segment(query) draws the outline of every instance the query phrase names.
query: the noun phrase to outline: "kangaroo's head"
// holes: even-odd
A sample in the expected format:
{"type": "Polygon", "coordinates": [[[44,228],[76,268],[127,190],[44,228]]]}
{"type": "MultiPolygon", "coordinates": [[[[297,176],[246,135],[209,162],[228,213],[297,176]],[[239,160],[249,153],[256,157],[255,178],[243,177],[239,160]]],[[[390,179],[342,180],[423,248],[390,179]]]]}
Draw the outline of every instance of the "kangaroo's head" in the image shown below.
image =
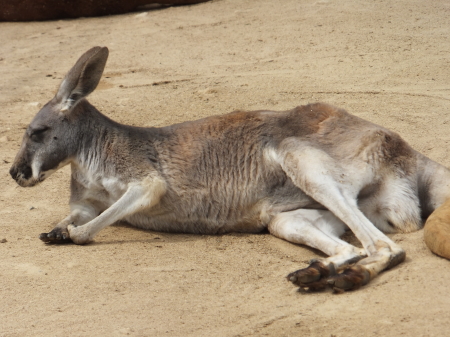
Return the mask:
{"type": "Polygon", "coordinates": [[[42,181],[59,168],[69,163],[75,154],[77,148],[78,132],[80,132],[79,119],[83,117],[83,104],[78,104],[97,87],[104,69],[108,55],[108,49],[104,47],[94,47],[82,55],[63,80],[54,98],[47,103],[37,114],[29,125],[23,137],[21,147],[10,170],[11,177],[16,180],[19,185],[24,187],[33,186],[42,181]]]}

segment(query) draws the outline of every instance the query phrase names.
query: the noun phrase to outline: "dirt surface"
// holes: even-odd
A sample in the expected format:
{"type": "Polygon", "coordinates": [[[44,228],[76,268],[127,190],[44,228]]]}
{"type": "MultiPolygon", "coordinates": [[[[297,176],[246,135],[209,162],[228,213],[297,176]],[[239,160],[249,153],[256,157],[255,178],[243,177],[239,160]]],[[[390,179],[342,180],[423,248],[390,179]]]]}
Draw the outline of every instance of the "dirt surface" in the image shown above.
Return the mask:
{"type": "MultiPolygon", "coordinates": [[[[105,228],[91,245],[46,245],[38,240],[39,233],[48,231],[68,213],[69,181],[70,170],[67,166],[37,187],[27,189],[17,186],[8,173],[25,128],[39,108],[51,98],[64,75],[83,52],[96,44],[110,47],[110,56],[102,82],[89,99],[103,113],[120,122],[142,126],[159,126],[240,109],[289,109],[308,102],[323,101],[345,108],[350,112],[399,132],[413,147],[449,167],[448,147],[450,140],[450,46],[449,29],[450,5],[447,0],[349,1],[283,0],[217,0],[199,5],[158,9],[109,17],[30,23],[0,23],[0,182],[0,336],[402,336],[449,336],[450,304],[447,284],[450,274],[450,263],[430,253],[423,242],[423,232],[389,236],[407,250],[407,260],[402,265],[384,273],[367,286],[357,291],[334,296],[330,291],[312,294],[299,293],[285,278],[288,273],[305,265],[320,252],[288,243],[267,234],[251,235],[198,236],[149,232],[119,224],[105,228]]],[[[347,240],[356,242],[352,235],[346,235],[347,240]]]]}

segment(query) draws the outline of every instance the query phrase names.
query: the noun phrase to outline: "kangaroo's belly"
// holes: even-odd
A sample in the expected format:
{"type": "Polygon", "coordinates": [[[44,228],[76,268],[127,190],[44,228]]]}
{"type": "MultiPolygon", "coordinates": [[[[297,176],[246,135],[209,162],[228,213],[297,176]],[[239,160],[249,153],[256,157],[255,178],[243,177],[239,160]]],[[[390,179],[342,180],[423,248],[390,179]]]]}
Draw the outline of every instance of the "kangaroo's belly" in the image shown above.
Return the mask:
{"type": "Polygon", "coordinates": [[[198,208],[192,207],[187,211],[182,202],[174,205],[171,209],[167,209],[161,206],[136,213],[123,219],[130,224],[137,227],[150,230],[166,232],[176,232],[200,234],[221,234],[233,232],[258,233],[265,230],[274,216],[282,212],[302,208],[320,208],[322,206],[303,193],[299,193],[293,196],[284,198],[283,203],[279,203],[279,198],[276,196],[261,199],[250,205],[239,205],[231,207],[208,204],[204,204],[202,208],[198,208]]]}

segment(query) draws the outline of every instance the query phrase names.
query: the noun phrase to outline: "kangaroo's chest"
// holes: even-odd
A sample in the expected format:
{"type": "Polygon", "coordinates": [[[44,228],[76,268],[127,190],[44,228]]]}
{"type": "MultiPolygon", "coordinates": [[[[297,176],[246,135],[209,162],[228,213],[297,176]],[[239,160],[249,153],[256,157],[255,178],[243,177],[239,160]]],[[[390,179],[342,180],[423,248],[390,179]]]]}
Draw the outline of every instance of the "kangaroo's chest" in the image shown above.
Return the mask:
{"type": "Polygon", "coordinates": [[[102,204],[107,208],[119,199],[126,191],[128,187],[128,184],[119,178],[106,175],[96,174],[92,174],[86,170],[86,172],[79,170],[72,170],[72,177],[80,188],[79,194],[80,192],[82,195],[82,199],[89,200],[94,200],[102,204]]]}

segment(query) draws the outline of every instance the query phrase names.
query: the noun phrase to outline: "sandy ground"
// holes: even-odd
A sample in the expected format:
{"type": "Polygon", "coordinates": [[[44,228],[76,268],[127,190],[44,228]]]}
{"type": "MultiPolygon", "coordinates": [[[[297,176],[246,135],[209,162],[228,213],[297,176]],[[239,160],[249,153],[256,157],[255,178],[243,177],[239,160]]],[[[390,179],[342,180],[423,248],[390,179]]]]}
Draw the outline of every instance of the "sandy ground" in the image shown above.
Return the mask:
{"type": "MultiPolygon", "coordinates": [[[[303,295],[284,279],[286,274],[306,265],[308,260],[319,255],[317,251],[293,245],[266,234],[250,235],[199,236],[148,232],[117,224],[102,231],[91,245],[46,245],[38,240],[39,233],[48,231],[68,213],[69,168],[62,169],[42,184],[32,189],[21,188],[11,179],[8,173],[25,128],[39,108],[51,98],[64,75],[82,53],[95,44],[110,47],[110,56],[102,83],[89,99],[104,113],[119,122],[142,126],[159,126],[239,109],[287,109],[310,102],[323,101],[342,107],[357,115],[397,131],[415,148],[449,167],[448,146],[450,139],[450,48],[449,29],[450,5],[447,0],[349,1],[283,0],[216,0],[199,5],[159,9],[111,17],[32,23],[0,23],[0,217],[0,336],[382,336],[448,336],[450,324],[450,301],[446,283],[450,275],[449,262],[431,254],[423,243],[422,232],[390,235],[408,251],[406,263],[381,275],[369,285],[357,291],[334,296],[330,291],[303,295]]],[[[356,242],[350,234],[346,239],[356,242]]]]}

